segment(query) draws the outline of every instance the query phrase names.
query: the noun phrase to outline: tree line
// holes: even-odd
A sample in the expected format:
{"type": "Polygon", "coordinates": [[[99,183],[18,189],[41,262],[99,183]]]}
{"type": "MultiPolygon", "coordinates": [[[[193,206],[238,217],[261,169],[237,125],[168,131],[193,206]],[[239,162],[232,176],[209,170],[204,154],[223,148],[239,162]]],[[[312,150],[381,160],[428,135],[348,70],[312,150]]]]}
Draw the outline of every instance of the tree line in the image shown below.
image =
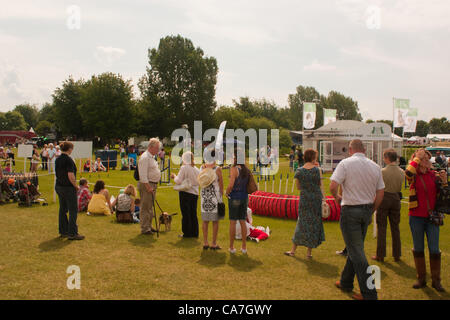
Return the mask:
{"type": "MultiPolygon", "coordinates": [[[[288,106],[279,106],[273,101],[243,97],[233,100],[232,105],[218,105],[215,99],[218,69],[217,60],[205,54],[201,48],[195,47],[192,41],[179,35],[162,38],[157,48],[148,49],[148,65],[145,73],[138,81],[139,96],[135,96],[131,80],[124,79],[121,75],[108,72],[93,76],[89,79],[74,79],[70,76],[52,93],[52,101],[44,104],[40,109],[36,105],[26,104],[17,105],[12,111],[0,114],[0,130],[28,130],[32,126],[39,135],[54,133],[59,137],[70,137],[78,139],[92,139],[99,136],[106,142],[117,138],[124,140],[131,136],[149,136],[170,137],[172,131],[186,123],[192,129],[194,120],[201,120],[204,128],[216,127],[226,119],[228,128],[280,129],[280,145],[286,147],[291,144],[288,130],[301,130],[302,124],[303,102],[317,102],[316,128],[323,125],[323,108],[336,109],[338,120],[362,120],[357,101],[336,91],[331,91],[325,96],[312,87],[299,85],[295,92],[288,96],[288,106]]],[[[446,118],[432,119],[429,123],[418,121],[417,134],[422,136],[428,133],[450,133],[450,124],[446,118]]]]}

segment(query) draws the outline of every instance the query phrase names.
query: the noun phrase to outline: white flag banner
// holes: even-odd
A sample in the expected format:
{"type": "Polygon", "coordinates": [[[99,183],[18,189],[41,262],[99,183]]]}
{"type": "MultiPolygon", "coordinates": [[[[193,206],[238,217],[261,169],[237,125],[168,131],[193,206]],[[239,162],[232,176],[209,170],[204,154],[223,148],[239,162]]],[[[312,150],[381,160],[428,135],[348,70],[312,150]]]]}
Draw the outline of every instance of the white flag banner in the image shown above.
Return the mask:
{"type": "Polygon", "coordinates": [[[416,132],[416,129],[418,117],[418,109],[416,108],[410,108],[406,118],[406,124],[403,128],[403,131],[406,132],[416,132]]]}
{"type": "Polygon", "coordinates": [[[407,115],[409,111],[409,99],[395,99],[394,97],[394,127],[405,127],[407,115]]]}
{"type": "Polygon", "coordinates": [[[313,129],[315,125],[316,115],[316,104],[314,103],[304,103],[303,106],[304,106],[303,117],[303,128],[306,129],[313,129]]]}
{"type": "Polygon", "coordinates": [[[335,109],[323,109],[324,111],[324,125],[326,125],[330,123],[338,121],[337,120],[337,116],[336,118],[337,112],[337,110],[335,109]]]}

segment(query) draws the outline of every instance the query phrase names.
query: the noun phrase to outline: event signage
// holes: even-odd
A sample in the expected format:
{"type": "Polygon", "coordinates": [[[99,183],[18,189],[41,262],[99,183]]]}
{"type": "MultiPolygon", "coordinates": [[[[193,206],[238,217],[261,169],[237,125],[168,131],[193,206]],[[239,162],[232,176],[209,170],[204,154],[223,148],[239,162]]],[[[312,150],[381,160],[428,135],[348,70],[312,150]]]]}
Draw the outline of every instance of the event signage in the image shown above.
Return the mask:
{"type": "Polygon", "coordinates": [[[390,126],[384,123],[371,123],[373,124],[368,124],[360,129],[354,130],[325,131],[319,130],[308,132],[305,133],[308,138],[313,138],[319,140],[333,139],[343,140],[347,140],[349,141],[354,139],[367,140],[379,140],[383,141],[391,139],[392,133],[390,126]]]}
{"type": "Polygon", "coordinates": [[[418,109],[416,108],[410,108],[406,118],[406,123],[404,127],[403,128],[403,132],[416,132],[416,129],[418,117],[418,109]]]}
{"type": "Polygon", "coordinates": [[[21,158],[31,158],[33,154],[33,145],[19,144],[18,147],[18,157],[21,158]]]}
{"type": "Polygon", "coordinates": [[[337,120],[337,110],[335,109],[323,109],[324,111],[324,125],[326,125],[330,123],[338,121],[337,120]]]}
{"type": "Polygon", "coordinates": [[[90,159],[92,156],[93,149],[92,151],[93,142],[91,141],[72,141],[70,142],[74,144],[74,148],[72,152],[71,157],[74,159],[90,159]]]}
{"type": "Polygon", "coordinates": [[[316,115],[316,104],[314,103],[304,103],[303,106],[304,106],[303,119],[303,128],[306,129],[313,129],[315,125],[316,115]]]}
{"type": "Polygon", "coordinates": [[[394,127],[405,127],[406,123],[406,119],[409,111],[410,105],[410,100],[408,99],[398,99],[394,98],[394,127]]]}

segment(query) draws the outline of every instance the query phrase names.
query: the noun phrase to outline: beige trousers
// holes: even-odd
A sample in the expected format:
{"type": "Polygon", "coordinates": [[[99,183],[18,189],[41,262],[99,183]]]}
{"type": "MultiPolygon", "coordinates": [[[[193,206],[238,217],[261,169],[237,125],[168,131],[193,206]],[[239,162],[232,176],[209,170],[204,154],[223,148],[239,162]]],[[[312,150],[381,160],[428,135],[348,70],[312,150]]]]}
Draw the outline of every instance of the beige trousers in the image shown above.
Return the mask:
{"type": "Polygon", "coordinates": [[[151,229],[152,221],[154,213],[153,202],[156,195],[157,184],[151,182],[149,183],[153,190],[152,194],[146,191],[145,184],[138,182],[138,189],[140,194],[141,200],[140,214],[139,215],[140,220],[141,232],[144,233],[152,230],[151,229]]]}

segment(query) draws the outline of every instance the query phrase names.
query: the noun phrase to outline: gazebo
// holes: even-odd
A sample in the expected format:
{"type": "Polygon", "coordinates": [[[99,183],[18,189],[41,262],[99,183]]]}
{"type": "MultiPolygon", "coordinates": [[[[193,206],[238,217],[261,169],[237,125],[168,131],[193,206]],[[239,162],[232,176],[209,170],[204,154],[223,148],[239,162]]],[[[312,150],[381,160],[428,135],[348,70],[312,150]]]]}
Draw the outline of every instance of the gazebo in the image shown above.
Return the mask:
{"type": "Polygon", "coordinates": [[[390,126],[384,123],[364,123],[359,121],[349,120],[340,120],[329,124],[314,130],[304,130],[303,135],[303,149],[312,148],[319,151],[319,160],[323,169],[329,171],[333,171],[341,160],[349,156],[348,151],[348,145],[351,140],[356,139],[362,140],[366,150],[366,156],[381,166],[383,166],[383,150],[390,148],[394,148],[400,156],[403,143],[402,138],[393,134],[390,126]]]}

